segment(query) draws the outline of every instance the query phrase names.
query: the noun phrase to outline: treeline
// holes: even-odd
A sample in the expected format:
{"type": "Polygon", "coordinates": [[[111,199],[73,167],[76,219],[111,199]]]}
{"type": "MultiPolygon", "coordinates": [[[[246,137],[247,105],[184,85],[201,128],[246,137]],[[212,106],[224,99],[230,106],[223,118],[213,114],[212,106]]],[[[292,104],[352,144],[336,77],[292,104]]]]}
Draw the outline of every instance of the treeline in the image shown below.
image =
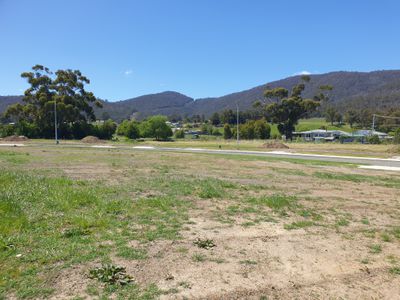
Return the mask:
{"type": "Polygon", "coordinates": [[[167,118],[163,116],[157,115],[159,116],[153,116],[145,120],[140,122],[133,120],[125,120],[118,126],[116,131],[117,135],[124,136],[131,139],[146,138],[154,138],[157,140],[166,140],[170,138],[173,134],[172,130],[170,126],[166,124],[167,118]]]}
{"type": "MultiPolygon", "coordinates": [[[[84,122],[64,123],[58,125],[58,130],[57,130],[59,138],[64,139],[81,139],[87,136],[95,136],[101,139],[105,139],[107,140],[112,138],[117,128],[117,124],[111,120],[110,120],[99,123],[88,123],[84,122]]],[[[0,137],[4,137],[13,135],[24,136],[31,138],[54,138],[54,127],[44,131],[35,123],[21,120],[14,124],[0,124],[0,137]]]]}
{"type": "MultiPolygon", "coordinates": [[[[206,123],[210,123],[215,126],[221,125],[228,124],[232,125],[237,123],[237,113],[231,109],[228,109],[221,112],[216,112],[211,115],[208,119],[203,115],[198,115],[198,114],[190,116],[186,116],[182,117],[182,116],[178,114],[174,114],[167,117],[170,122],[179,122],[199,124],[206,123]]],[[[249,120],[257,120],[262,118],[266,116],[263,111],[254,109],[243,111],[239,111],[239,124],[243,124],[249,120]]]]}
{"type": "MultiPolygon", "coordinates": [[[[271,126],[263,119],[258,120],[249,120],[244,123],[239,125],[239,139],[248,139],[250,140],[255,139],[269,139],[271,136],[271,126]]],[[[232,126],[226,122],[223,129],[223,133],[224,139],[229,139],[237,137],[237,126],[232,126]]]]}

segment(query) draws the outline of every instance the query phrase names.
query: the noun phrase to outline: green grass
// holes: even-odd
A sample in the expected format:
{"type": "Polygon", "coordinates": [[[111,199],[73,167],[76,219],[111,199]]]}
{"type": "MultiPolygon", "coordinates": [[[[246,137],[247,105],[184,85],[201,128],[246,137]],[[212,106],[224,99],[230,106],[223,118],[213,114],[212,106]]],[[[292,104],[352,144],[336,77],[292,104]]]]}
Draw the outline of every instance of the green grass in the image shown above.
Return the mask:
{"type": "Polygon", "coordinates": [[[303,220],[303,221],[292,222],[291,224],[285,224],[284,227],[287,230],[291,230],[304,228],[309,227],[314,225],[314,222],[310,221],[303,220]]]}
{"type": "Polygon", "coordinates": [[[266,206],[274,210],[279,210],[296,205],[297,199],[295,196],[290,196],[282,194],[273,194],[275,195],[259,197],[254,197],[248,198],[246,202],[257,205],[262,206],[266,206]]]}
{"type": "Polygon", "coordinates": [[[5,161],[12,164],[21,164],[26,163],[30,161],[30,154],[26,152],[26,153],[19,152],[5,151],[0,151],[0,160],[5,161]]]}
{"type": "Polygon", "coordinates": [[[0,299],[13,289],[19,298],[44,298],[53,292],[53,287],[47,283],[52,280],[47,277],[63,268],[76,264],[81,264],[95,260],[109,261],[112,253],[127,259],[142,259],[146,257],[146,251],[139,249],[134,249],[128,246],[130,240],[151,241],[157,239],[179,239],[181,226],[187,221],[186,213],[190,203],[176,196],[181,190],[177,191],[173,188],[161,196],[146,198],[131,199],[125,195],[124,190],[106,186],[100,183],[73,180],[61,177],[47,177],[34,174],[3,170],[0,175],[0,247],[0,299]],[[100,241],[113,241],[118,247],[104,245],[98,246],[100,241]],[[135,223],[139,227],[132,227],[135,223]]]}
{"type": "Polygon", "coordinates": [[[382,186],[394,188],[400,188],[400,179],[393,177],[387,177],[375,176],[355,174],[337,173],[327,172],[314,172],[313,175],[315,177],[326,180],[336,180],[349,181],[357,183],[365,182],[368,183],[373,183],[371,184],[382,186]]]}
{"type": "Polygon", "coordinates": [[[324,121],[326,120],[322,118],[312,118],[308,119],[304,119],[300,120],[298,125],[296,125],[296,131],[305,131],[319,129],[323,126],[324,126],[329,130],[343,130],[341,131],[351,132],[355,130],[349,127],[351,126],[346,125],[338,126],[336,124],[332,125],[328,122],[324,121]]]}

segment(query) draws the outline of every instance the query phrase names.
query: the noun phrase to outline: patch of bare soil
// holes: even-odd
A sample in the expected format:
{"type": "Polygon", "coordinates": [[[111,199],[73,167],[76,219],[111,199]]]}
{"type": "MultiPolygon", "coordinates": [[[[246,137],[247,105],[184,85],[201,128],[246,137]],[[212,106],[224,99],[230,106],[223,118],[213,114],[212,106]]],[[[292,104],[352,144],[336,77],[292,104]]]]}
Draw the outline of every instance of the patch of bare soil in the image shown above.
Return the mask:
{"type": "Polygon", "coordinates": [[[82,142],[87,143],[94,143],[94,144],[98,143],[102,143],[102,142],[98,137],[92,136],[86,136],[85,138],[81,139],[82,142]]]}
{"type": "Polygon", "coordinates": [[[265,143],[261,146],[262,148],[271,149],[289,149],[289,146],[286,145],[279,141],[272,141],[274,142],[269,142],[265,143]]]}
{"type": "Polygon", "coordinates": [[[68,269],[66,269],[60,272],[52,279],[53,283],[52,285],[57,291],[57,293],[51,296],[49,299],[56,300],[71,299],[75,299],[81,297],[85,299],[85,293],[86,287],[90,284],[91,280],[88,276],[90,267],[81,265],[79,266],[74,266],[68,269]]]}
{"type": "Polygon", "coordinates": [[[0,141],[5,142],[18,142],[29,141],[29,139],[25,136],[21,136],[13,135],[11,136],[5,137],[1,139],[0,140],[0,141]]]}

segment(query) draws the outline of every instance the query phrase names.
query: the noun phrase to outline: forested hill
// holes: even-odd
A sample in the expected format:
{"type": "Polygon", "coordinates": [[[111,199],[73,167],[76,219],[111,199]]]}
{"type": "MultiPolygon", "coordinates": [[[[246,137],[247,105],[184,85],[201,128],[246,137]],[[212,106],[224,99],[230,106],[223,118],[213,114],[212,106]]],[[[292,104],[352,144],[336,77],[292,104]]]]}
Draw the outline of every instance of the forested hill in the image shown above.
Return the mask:
{"type": "MultiPolygon", "coordinates": [[[[255,101],[262,98],[263,92],[267,87],[284,87],[290,89],[300,81],[300,76],[294,76],[255,87],[251,89],[215,98],[194,99],[176,92],[166,92],[142,96],[117,102],[104,102],[104,107],[95,111],[98,117],[110,117],[116,120],[127,118],[133,114],[140,119],[150,115],[159,114],[167,115],[178,114],[183,116],[196,114],[208,116],[214,112],[226,109],[234,109],[237,102],[241,110],[249,109],[255,101]]],[[[331,85],[335,88],[330,93],[330,103],[342,111],[353,107],[357,109],[368,108],[383,110],[395,107],[400,109],[400,70],[393,70],[389,71],[359,72],[334,72],[316,75],[311,75],[311,81],[307,85],[304,95],[311,98],[321,85],[331,85]]],[[[0,100],[0,112],[4,111],[7,105],[21,100],[21,96],[2,96],[0,100]]]]}

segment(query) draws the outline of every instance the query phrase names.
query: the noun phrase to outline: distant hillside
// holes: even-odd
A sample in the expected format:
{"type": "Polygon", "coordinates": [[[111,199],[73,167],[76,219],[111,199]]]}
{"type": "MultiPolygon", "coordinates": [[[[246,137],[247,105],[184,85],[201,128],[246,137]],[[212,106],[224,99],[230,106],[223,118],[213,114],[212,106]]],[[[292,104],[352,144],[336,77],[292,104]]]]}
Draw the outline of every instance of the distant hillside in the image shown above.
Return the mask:
{"type": "MultiPolygon", "coordinates": [[[[395,71],[355,72],[335,72],[318,75],[311,75],[311,81],[307,84],[304,92],[304,96],[311,97],[318,91],[319,86],[328,84],[333,86],[334,88],[330,95],[330,102],[343,111],[350,106],[358,108],[381,108],[400,107],[400,70],[395,71]]],[[[240,109],[248,109],[258,99],[262,99],[264,90],[268,87],[282,87],[290,89],[300,81],[300,76],[295,76],[273,82],[240,92],[231,94],[216,98],[198,99],[190,108],[189,114],[202,114],[209,115],[215,111],[220,111],[226,109],[234,109],[237,101],[239,104],[240,109]]]]}
{"type": "Polygon", "coordinates": [[[20,102],[22,102],[22,97],[24,96],[0,96],[0,114],[4,112],[9,105],[14,104],[20,102]]]}
{"type": "MultiPolygon", "coordinates": [[[[183,116],[196,114],[210,116],[213,112],[217,112],[227,109],[235,109],[237,102],[241,110],[250,109],[255,100],[262,99],[264,90],[268,87],[284,87],[290,89],[300,81],[300,76],[295,76],[262,85],[243,91],[215,98],[194,99],[176,92],[169,91],[161,93],[146,95],[116,102],[103,102],[104,107],[96,110],[96,114],[99,118],[108,117],[118,121],[132,116],[141,119],[150,115],[161,114],[166,115],[179,114],[183,116]]],[[[311,80],[303,94],[307,97],[312,97],[317,91],[319,86],[329,84],[335,88],[330,95],[331,104],[344,111],[350,107],[358,109],[368,108],[377,109],[400,108],[400,70],[393,70],[389,71],[359,72],[333,72],[325,74],[311,75],[311,80]]],[[[0,114],[8,105],[21,100],[21,96],[2,96],[0,100],[0,114]]]]}
{"type": "Polygon", "coordinates": [[[112,119],[119,121],[128,118],[133,115],[135,118],[140,119],[144,118],[150,115],[155,115],[160,114],[164,115],[181,114],[184,107],[193,103],[194,99],[176,92],[167,91],[162,93],[146,95],[116,102],[106,102],[102,101],[103,107],[102,109],[95,109],[96,115],[100,118],[106,111],[112,119]]]}

